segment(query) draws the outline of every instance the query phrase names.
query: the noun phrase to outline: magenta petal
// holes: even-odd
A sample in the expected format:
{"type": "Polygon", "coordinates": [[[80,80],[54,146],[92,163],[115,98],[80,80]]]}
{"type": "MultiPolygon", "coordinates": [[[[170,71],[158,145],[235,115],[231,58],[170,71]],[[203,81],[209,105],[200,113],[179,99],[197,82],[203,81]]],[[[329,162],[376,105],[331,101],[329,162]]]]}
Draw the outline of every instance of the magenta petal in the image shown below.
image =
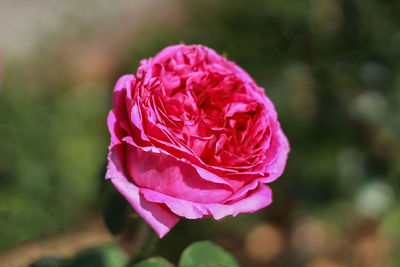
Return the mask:
{"type": "Polygon", "coordinates": [[[242,187],[237,191],[230,197],[226,200],[229,201],[233,201],[241,198],[246,195],[249,191],[253,190],[258,187],[259,181],[256,180],[242,187]]]}
{"type": "Polygon", "coordinates": [[[153,60],[154,63],[160,63],[167,60],[171,58],[180,50],[185,48],[185,45],[181,44],[179,44],[177,45],[169,46],[165,48],[156,55],[153,60]]]}
{"type": "Polygon", "coordinates": [[[272,193],[269,187],[263,184],[260,184],[255,190],[251,191],[247,197],[231,203],[225,204],[209,204],[197,203],[186,200],[171,197],[149,189],[141,188],[140,190],[143,195],[148,201],[160,203],[164,203],[171,211],[180,216],[189,219],[198,219],[207,216],[213,216],[213,218],[218,220],[226,216],[231,215],[235,216],[240,213],[254,212],[267,206],[272,202],[272,193]]]}
{"type": "Polygon", "coordinates": [[[118,190],[126,199],[139,215],[153,228],[160,238],[166,235],[179,220],[179,217],[169,211],[160,205],[159,204],[150,202],[143,198],[139,192],[139,188],[128,180],[125,175],[122,166],[121,161],[114,148],[110,150],[109,159],[109,165],[108,163],[106,178],[110,179],[114,185],[118,190]]]}
{"type": "Polygon", "coordinates": [[[238,201],[233,202],[232,204],[227,204],[223,205],[213,204],[216,206],[212,210],[212,216],[217,220],[222,218],[228,215],[232,215],[235,216],[240,213],[251,213],[259,210],[260,209],[264,208],[272,203],[272,193],[271,189],[267,186],[263,184],[259,184],[258,188],[253,191],[249,192],[249,194],[244,198],[238,201]]]}
{"type": "Polygon", "coordinates": [[[184,199],[200,203],[218,203],[224,200],[232,194],[230,187],[224,184],[217,183],[213,183],[201,178],[197,171],[192,165],[178,159],[162,151],[150,150],[146,148],[139,148],[133,143],[126,146],[126,163],[127,169],[132,179],[138,187],[150,189],[178,199],[184,199]]]}
{"type": "Polygon", "coordinates": [[[201,204],[194,202],[169,196],[152,190],[143,188],[140,188],[140,191],[143,195],[146,200],[157,203],[162,203],[166,204],[169,209],[174,213],[179,216],[184,217],[188,219],[197,219],[201,218],[208,213],[204,206],[208,204],[201,204]]]}
{"type": "MultiPolygon", "coordinates": [[[[167,154],[176,159],[182,161],[191,166],[196,170],[200,178],[213,183],[223,184],[231,188],[231,185],[221,177],[209,171],[204,168],[192,163],[187,159],[182,156],[187,155],[187,149],[180,147],[157,140],[150,138],[153,142],[157,142],[161,145],[165,145],[164,148],[170,148],[175,150],[175,153],[171,153],[160,147],[158,148],[153,147],[153,150],[159,153],[167,154]],[[182,155],[180,158],[177,154],[179,151],[182,155]]],[[[122,140],[131,145],[136,147],[140,147],[133,141],[133,137],[127,136],[122,138],[122,140]]],[[[148,151],[148,149],[141,147],[142,150],[148,151]]]]}
{"type": "Polygon", "coordinates": [[[269,176],[260,179],[260,181],[264,183],[268,183],[272,182],[281,176],[284,170],[286,163],[288,154],[290,150],[289,142],[281,129],[278,129],[277,133],[277,137],[279,145],[277,154],[278,154],[277,158],[270,164],[266,168],[265,172],[269,174],[269,176]]]}
{"type": "Polygon", "coordinates": [[[122,139],[124,135],[124,131],[123,130],[119,125],[120,122],[119,122],[117,114],[118,110],[114,108],[109,112],[107,120],[107,124],[110,132],[111,138],[111,145],[121,144],[121,139],[122,139]]]}
{"type": "Polygon", "coordinates": [[[129,89],[130,91],[131,87],[131,83],[135,81],[135,76],[130,74],[129,74],[122,76],[117,82],[114,88],[113,95],[113,103],[114,107],[119,108],[124,107],[125,105],[125,99],[127,95],[127,90],[129,89]]]}
{"type": "Polygon", "coordinates": [[[196,165],[192,165],[196,170],[199,175],[205,180],[209,181],[210,182],[223,184],[227,185],[231,188],[232,186],[226,181],[217,175],[212,173],[211,172],[206,170],[203,168],[196,165]]]}
{"type": "Polygon", "coordinates": [[[167,210],[158,204],[150,202],[146,200],[140,195],[139,190],[140,189],[133,184],[124,179],[115,178],[111,180],[114,185],[118,190],[127,200],[136,211],[157,233],[160,238],[166,235],[179,220],[179,217],[172,213],[167,210]]]}
{"type": "Polygon", "coordinates": [[[133,102],[132,105],[131,114],[131,118],[130,118],[133,125],[139,130],[140,134],[142,140],[149,141],[149,140],[144,131],[143,127],[142,116],[140,112],[140,110],[137,103],[133,102]]]}

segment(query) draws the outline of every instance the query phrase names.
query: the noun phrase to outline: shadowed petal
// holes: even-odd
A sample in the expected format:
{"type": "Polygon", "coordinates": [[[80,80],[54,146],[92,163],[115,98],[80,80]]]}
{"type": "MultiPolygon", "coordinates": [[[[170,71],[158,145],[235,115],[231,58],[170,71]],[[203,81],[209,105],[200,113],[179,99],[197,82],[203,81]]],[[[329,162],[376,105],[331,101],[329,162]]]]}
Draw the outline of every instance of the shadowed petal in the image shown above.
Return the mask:
{"type": "Polygon", "coordinates": [[[127,179],[123,170],[120,158],[115,152],[116,146],[114,149],[110,150],[109,159],[109,165],[108,163],[106,178],[111,179],[112,182],[117,189],[126,199],[139,215],[153,228],[160,238],[166,235],[175,224],[179,221],[179,217],[172,213],[170,211],[159,204],[147,201],[140,193],[138,187],[127,179]]]}

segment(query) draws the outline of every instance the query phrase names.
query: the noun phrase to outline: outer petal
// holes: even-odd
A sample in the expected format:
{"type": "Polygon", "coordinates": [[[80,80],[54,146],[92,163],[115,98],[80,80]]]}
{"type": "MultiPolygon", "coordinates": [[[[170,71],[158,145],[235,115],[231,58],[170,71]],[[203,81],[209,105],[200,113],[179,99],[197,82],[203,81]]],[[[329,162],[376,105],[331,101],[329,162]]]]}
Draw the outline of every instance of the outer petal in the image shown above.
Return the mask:
{"type": "Polygon", "coordinates": [[[259,180],[264,183],[268,183],[272,182],[281,176],[284,170],[286,163],[288,154],[290,150],[289,142],[288,141],[282,130],[279,128],[276,135],[278,145],[277,150],[278,148],[276,159],[267,166],[264,172],[268,173],[270,175],[266,177],[261,179],[259,180]]]}
{"type": "Polygon", "coordinates": [[[132,86],[131,87],[132,84],[135,80],[135,76],[131,74],[127,74],[118,79],[118,80],[114,88],[113,95],[113,103],[114,107],[119,108],[123,108],[125,105],[125,99],[127,95],[127,90],[131,90],[132,86]]]}
{"type": "MultiPolygon", "coordinates": [[[[175,198],[184,199],[200,203],[220,203],[232,194],[230,187],[225,184],[211,182],[202,178],[197,169],[193,167],[190,163],[177,159],[173,156],[168,154],[161,150],[150,150],[138,147],[131,143],[133,145],[126,145],[126,165],[130,176],[138,187],[150,189],[175,198]]],[[[201,174],[207,175],[205,172],[201,174]]]]}
{"type": "Polygon", "coordinates": [[[122,139],[125,134],[123,130],[120,126],[119,123],[120,123],[118,117],[118,110],[115,108],[111,110],[108,115],[107,122],[108,127],[111,137],[111,145],[113,145],[120,144],[122,139]]]}
{"type": "Polygon", "coordinates": [[[178,51],[187,49],[187,46],[183,44],[177,44],[179,45],[175,45],[169,46],[165,48],[161,51],[153,58],[153,62],[156,63],[161,63],[165,61],[174,57],[178,51]]]}
{"type": "MultiPolygon", "coordinates": [[[[191,166],[196,170],[200,178],[211,183],[224,184],[227,188],[232,189],[232,187],[230,183],[229,183],[219,176],[209,171],[202,167],[198,166],[190,161],[183,157],[179,157],[179,155],[174,155],[168,151],[164,150],[162,147],[150,146],[144,147],[140,146],[136,143],[135,142],[132,137],[128,136],[126,136],[121,140],[132,146],[139,148],[144,151],[151,151],[158,154],[161,153],[168,155],[172,157],[178,161],[182,161],[191,166]]],[[[177,148],[173,151],[176,152],[180,150],[176,147],[173,148],[177,148]]],[[[185,152],[179,151],[183,153],[185,152]]]]}
{"type": "Polygon", "coordinates": [[[174,225],[179,221],[179,217],[172,213],[167,209],[156,203],[150,202],[143,198],[139,192],[139,188],[128,180],[125,175],[119,154],[114,150],[118,148],[115,146],[110,149],[109,160],[109,165],[108,163],[106,178],[110,179],[114,185],[141,217],[153,228],[160,238],[167,234],[174,225]]]}
{"type": "Polygon", "coordinates": [[[248,192],[253,190],[257,188],[259,184],[259,181],[257,180],[255,180],[243,186],[238,190],[231,196],[226,200],[229,201],[234,201],[243,198],[248,192]]]}
{"type": "Polygon", "coordinates": [[[207,216],[212,216],[218,220],[226,216],[231,215],[235,216],[240,213],[254,212],[267,206],[272,202],[272,193],[269,187],[263,184],[259,184],[257,188],[249,193],[246,197],[232,203],[220,204],[207,204],[197,203],[186,200],[171,197],[149,189],[141,188],[140,190],[146,200],[153,202],[165,204],[171,211],[180,216],[190,219],[198,219],[207,216]]]}

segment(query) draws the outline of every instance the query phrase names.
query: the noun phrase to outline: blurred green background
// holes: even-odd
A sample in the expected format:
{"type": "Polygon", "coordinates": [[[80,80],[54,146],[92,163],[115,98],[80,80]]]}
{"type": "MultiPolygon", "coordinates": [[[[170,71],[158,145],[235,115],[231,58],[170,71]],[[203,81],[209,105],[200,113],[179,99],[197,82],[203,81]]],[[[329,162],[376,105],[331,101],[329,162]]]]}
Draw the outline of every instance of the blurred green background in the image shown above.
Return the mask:
{"type": "MultiPolygon", "coordinates": [[[[16,244],[27,239],[44,240],[73,231],[100,216],[104,195],[101,190],[109,136],[106,127],[106,116],[111,107],[112,89],[118,77],[127,73],[135,73],[140,59],[153,56],[165,46],[182,42],[209,46],[244,68],[266,92],[276,106],[281,124],[291,144],[291,151],[284,175],[271,185],[274,192],[274,204],[259,212],[221,220],[182,221],[159,243],[155,254],[176,262],[184,247],[195,240],[210,239],[232,253],[243,266],[295,266],[330,267],[353,266],[400,266],[400,202],[398,198],[400,181],[400,2],[395,0],[246,0],[206,0],[96,1],[92,0],[56,2],[48,0],[35,1],[5,0],[0,3],[0,52],[4,63],[0,91],[0,248],[5,256],[19,251],[16,244]]],[[[91,244],[112,242],[101,226],[92,234],[106,236],[91,244]]]]}

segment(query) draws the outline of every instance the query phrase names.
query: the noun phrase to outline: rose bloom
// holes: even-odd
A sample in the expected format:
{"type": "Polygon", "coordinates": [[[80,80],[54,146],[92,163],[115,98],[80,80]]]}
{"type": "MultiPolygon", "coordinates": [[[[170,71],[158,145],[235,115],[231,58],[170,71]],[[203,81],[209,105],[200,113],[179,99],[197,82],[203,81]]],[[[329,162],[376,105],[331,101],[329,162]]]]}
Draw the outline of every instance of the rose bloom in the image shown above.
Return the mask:
{"type": "Polygon", "coordinates": [[[165,48],[153,58],[141,61],[136,75],[126,75],[120,78],[115,87],[113,94],[113,107],[108,117],[108,127],[111,134],[111,142],[109,149],[107,177],[143,219],[162,237],[177,223],[180,218],[197,219],[211,216],[217,220],[229,215],[235,216],[240,213],[254,212],[269,205],[272,201],[271,189],[264,183],[270,183],[281,175],[285,167],[289,146],[287,139],[281,129],[274,106],[264,93],[264,89],[259,87],[245,71],[232,62],[219,55],[212,49],[199,45],[185,45],[181,44],[165,48]]]}

